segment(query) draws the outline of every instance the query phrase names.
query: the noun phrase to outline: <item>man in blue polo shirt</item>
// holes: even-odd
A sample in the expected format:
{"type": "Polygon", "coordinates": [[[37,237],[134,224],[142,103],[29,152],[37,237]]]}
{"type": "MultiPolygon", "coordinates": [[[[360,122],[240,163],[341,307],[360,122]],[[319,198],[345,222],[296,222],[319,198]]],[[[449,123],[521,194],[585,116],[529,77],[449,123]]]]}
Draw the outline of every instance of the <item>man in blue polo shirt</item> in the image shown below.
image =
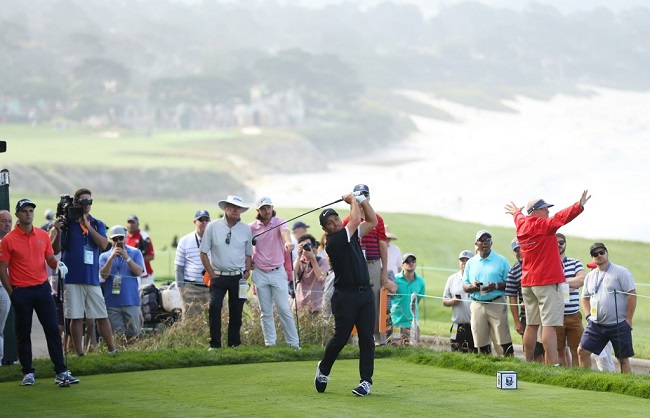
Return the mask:
{"type": "Polygon", "coordinates": [[[488,231],[483,230],[476,232],[475,243],[479,252],[467,262],[463,278],[463,287],[466,293],[470,294],[472,301],[470,308],[471,312],[471,325],[474,342],[480,353],[488,354],[491,352],[490,341],[491,329],[496,341],[493,343],[500,345],[503,350],[504,356],[513,356],[514,352],[508,323],[507,306],[504,296],[507,277],[510,267],[508,261],[502,256],[492,251],[492,237],[488,231]]]}
{"type": "Polygon", "coordinates": [[[116,352],[105,303],[99,281],[99,254],[107,248],[106,227],[104,223],[90,215],[93,201],[91,191],[85,188],[76,191],[74,195],[74,205],[83,207],[83,214],[79,219],[67,221],[65,227],[62,218],[57,219],[54,224],[56,231],[52,233],[52,243],[55,254],[62,252],[62,260],[68,267],[69,271],[65,281],[64,306],[65,318],[70,320],[70,330],[75,352],[80,356],[84,355],[83,342],[83,331],[84,315],[87,321],[96,321],[99,333],[107,345],[109,353],[116,352]]]}

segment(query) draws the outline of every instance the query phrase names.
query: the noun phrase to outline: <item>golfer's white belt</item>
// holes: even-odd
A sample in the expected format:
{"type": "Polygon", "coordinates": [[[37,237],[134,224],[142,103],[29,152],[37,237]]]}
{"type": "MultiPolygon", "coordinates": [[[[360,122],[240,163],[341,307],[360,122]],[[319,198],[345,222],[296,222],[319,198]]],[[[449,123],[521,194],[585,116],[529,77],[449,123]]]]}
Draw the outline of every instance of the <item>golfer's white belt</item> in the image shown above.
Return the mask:
{"type": "Polygon", "coordinates": [[[215,273],[219,276],[233,276],[240,275],[243,273],[240,271],[215,271],[215,273]]]}

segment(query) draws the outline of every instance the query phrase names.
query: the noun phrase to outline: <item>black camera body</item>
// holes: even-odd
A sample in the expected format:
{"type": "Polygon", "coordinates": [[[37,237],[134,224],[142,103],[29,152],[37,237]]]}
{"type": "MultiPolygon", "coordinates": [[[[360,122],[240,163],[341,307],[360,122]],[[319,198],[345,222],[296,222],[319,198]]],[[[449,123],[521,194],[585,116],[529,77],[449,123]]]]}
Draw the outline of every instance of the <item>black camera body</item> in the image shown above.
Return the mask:
{"type": "Polygon", "coordinates": [[[312,244],[308,241],[302,245],[303,252],[304,251],[312,251],[312,244]]]}
{"type": "Polygon", "coordinates": [[[63,219],[63,226],[66,227],[72,222],[78,220],[82,218],[84,214],[83,206],[75,205],[75,199],[71,196],[67,194],[60,195],[60,200],[57,205],[56,217],[63,219]]]}

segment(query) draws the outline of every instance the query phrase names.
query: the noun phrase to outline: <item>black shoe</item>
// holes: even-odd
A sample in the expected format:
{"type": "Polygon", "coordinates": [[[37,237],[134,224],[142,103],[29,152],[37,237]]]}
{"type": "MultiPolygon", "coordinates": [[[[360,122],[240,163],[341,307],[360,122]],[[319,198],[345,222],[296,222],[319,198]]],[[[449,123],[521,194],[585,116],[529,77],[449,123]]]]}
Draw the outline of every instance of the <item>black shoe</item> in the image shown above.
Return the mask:
{"type": "Polygon", "coordinates": [[[370,394],[370,388],[371,384],[370,383],[366,381],[362,381],[359,386],[352,391],[355,395],[360,396],[366,396],[370,394]]]}
{"type": "Polygon", "coordinates": [[[325,392],[329,378],[329,377],[321,373],[320,368],[320,366],[319,368],[321,362],[319,361],[317,365],[316,375],[315,378],[314,382],[317,392],[321,393],[325,392]]]}

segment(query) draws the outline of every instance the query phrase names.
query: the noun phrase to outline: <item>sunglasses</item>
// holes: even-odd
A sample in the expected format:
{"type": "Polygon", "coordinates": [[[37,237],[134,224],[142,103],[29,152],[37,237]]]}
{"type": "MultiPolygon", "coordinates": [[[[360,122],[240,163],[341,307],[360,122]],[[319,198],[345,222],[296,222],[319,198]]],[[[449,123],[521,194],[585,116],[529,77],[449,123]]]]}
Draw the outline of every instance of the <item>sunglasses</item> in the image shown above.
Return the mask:
{"type": "Polygon", "coordinates": [[[414,259],[409,259],[405,261],[404,264],[415,264],[416,262],[416,260],[414,259]]]}
{"type": "Polygon", "coordinates": [[[210,222],[210,218],[201,217],[203,218],[199,218],[198,221],[201,222],[210,222]]]}
{"type": "Polygon", "coordinates": [[[226,237],[225,242],[228,246],[230,244],[231,238],[231,232],[229,232],[226,237]]]}
{"type": "Polygon", "coordinates": [[[124,237],[122,236],[117,236],[110,239],[115,242],[118,241],[124,241],[124,237]]]}
{"type": "Polygon", "coordinates": [[[566,242],[562,240],[559,240],[558,243],[560,245],[565,245],[566,242]]]}
{"type": "Polygon", "coordinates": [[[76,201],[78,204],[84,206],[88,205],[92,205],[93,201],[92,199],[80,199],[76,201]]]}
{"type": "Polygon", "coordinates": [[[604,250],[599,250],[601,251],[596,251],[592,253],[591,254],[592,258],[593,257],[601,256],[606,254],[606,251],[604,250]]]}
{"type": "Polygon", "coordinates": [[[492,238],[488,237],[483,237],[485,238],[480,238],[476,241],[483,242],[491,242],[492,240],[492,238]]]}

